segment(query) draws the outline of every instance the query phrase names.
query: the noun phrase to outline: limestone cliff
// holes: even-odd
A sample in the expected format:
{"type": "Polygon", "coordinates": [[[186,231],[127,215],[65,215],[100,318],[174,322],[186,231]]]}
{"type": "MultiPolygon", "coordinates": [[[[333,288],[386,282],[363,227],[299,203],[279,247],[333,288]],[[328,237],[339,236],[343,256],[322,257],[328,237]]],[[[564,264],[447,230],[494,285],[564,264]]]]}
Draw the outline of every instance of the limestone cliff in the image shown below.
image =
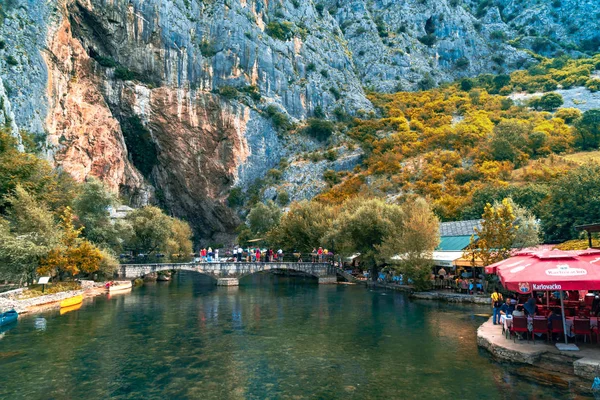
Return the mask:
{"type": "MultiPolygon", "coordinates": [[[[294,123],[321,111],[331,119],[337,112],[360,113],[372,111],[363,87],[381,90],[414,89],[465,76],[514,70],[535,61],[522,47],[549,54],[598,50],[598,32],[600,5],[591,0],[538,1],[532,4],[505,0],[472,1],[468,0],[325,0],[321,2],[289,0],[60,0],[48,1],[0,0],[0,119],[18,136],[19,129],[29,130],[41,140],[47,158],[80,180],[96,175],[135,205],[158,202],[172,214],[190,220],[200,239],[230,234],[240,221],[226,205],[227,195],[233,184],[245,189],[285,158],[298,161],[297,152],[314,149],[319,143],[278,132],[267,110],[269,104],[294,123]]],[[[314,195],[303,177],[319,175],[324,168],[350,169],[361,157],[341,154],[343,163],[295,163],[285,175],[293,199],[314,195]]]]}

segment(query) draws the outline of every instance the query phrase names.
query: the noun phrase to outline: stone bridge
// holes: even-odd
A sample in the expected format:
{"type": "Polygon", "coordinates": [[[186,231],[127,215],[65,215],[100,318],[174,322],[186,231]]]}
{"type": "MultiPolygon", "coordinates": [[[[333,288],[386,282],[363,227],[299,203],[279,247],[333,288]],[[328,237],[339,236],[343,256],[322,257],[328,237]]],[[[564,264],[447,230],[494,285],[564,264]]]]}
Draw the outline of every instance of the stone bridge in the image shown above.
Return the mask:
{"type": "Polygon", "coordinates": [[[120,278],[134,279],[150,273],[170,270],[181,271],[192,271],[210,276],[216,279],[217,285],[226,286],[235,286],[239,285],[239,279],[255,273],[267,271],[287,271],[300,273],[317,278],[320,284],[336,283],[337,280],[335,267],[328,263],[288,262],[204,262],[200,263],[182,263],[140,264],[124,264],[120,266],[119,273],[120,278]]]}

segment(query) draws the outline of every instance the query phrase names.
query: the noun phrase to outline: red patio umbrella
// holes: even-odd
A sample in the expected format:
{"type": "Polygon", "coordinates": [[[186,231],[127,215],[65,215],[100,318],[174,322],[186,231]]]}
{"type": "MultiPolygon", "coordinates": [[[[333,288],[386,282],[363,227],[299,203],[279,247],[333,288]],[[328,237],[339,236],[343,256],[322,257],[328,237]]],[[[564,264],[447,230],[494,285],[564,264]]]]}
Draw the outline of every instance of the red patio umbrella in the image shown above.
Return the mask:
{"type": "Polygon", "coordinates": [[[600,290],[600,264],[596,265],[594,259],[600,257],[600,252],[592,254],[591,252],[585,253],[577,251],[554,251],[533,252],[510,258],[496,267],[496,272],[503,286],[512,291],[523,293],[529,293],[533,291],[559,291],[560,293],[563,322],[566,343],[566,329],[562,291],[569,290],[600,290]]]}
{"type": "Polygon", "coordinates": [[[594,290],[600,290],[600,266],[586,260],[589,256],[581,256],[578,252],[554,251],[533,252],[527,255],[522,255],[510,258],[506,261],[512,260],[515,262],[507,262],[497,267],[497,273],[502,283],[507,289],[521,293],[529,293],[533,291],[594,290]]]}
{"type": "Polygon", "coordinates": [[[530,252],[520,252],[509,258],[490,265],[485,267],[485,274],[497,274],[499,269],[508,268],[519,265],[520,262],[526,260],[530,258],[530,252]]]}

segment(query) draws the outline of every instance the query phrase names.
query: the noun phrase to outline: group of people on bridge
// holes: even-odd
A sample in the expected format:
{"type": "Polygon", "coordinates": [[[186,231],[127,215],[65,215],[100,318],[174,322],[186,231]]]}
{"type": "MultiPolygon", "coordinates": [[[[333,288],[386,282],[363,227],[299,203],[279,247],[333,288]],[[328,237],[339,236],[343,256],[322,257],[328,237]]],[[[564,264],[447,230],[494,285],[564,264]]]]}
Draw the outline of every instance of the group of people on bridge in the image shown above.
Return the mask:
{"type": "MultiPolygon", "coordinates": [[[[210,247],[201,249],[195,259],[196,262],[277,262],[284,262],[284,253],[281,248],[275,251],[273,248],[264,249],[236,246],[225,253],[223,251],[219,252],[219,248],[214,250],[210,247]]],[[[322,247],[315,247],[309,255],[303,259],[303,253],[293,252],[291,256],[295,262],[311,261],[313,262],[324,262],[330,259],[334,254],[327,249],[322,247]]]]}

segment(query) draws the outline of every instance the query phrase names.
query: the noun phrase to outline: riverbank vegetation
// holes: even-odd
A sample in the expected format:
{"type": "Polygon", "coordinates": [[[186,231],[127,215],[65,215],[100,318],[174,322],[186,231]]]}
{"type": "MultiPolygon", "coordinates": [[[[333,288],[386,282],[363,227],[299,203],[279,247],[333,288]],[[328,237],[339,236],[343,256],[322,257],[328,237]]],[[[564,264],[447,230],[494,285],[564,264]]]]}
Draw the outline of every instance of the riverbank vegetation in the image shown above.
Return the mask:
{"type": "MultiPolygon", "coordinates": [[[[165,259],[188,259],[192,251],[191,230],[186,223],[166,215],[157,207],[146,207],[135,210],[122,219],[111,219],[110,209],[119,203],[118,198],[107,190],[102,183],[93,179],[83,183],[76,183],[70,175],[56,170],[46,161],[29,152],[19,151],[17,141],[5,130],[0,130],[0,279],[12,282],[32,282],[38,274],[47,275],[59,280],[82,276],[112,277],[118,263],[116,256],[128,250],[134,254],[148,254],[165,253],[165,259]]],[[[25,149],[32,151],[34,147],[25,135],[25,149]]]]}
{"type": "MultiPolygon", "coordinates": [[[[330,186],[311,201],[293,202],[283,216],[275,203],[257,204],[249,210],[247,221],[240,229],[242,242],[251,238],[266,238],[269,244],[289,251],[310,252],[315,246],[322,245],[346,254],[361,253],[369,266],[385,264],[392,255],[409,254],[400,242],[392,249],[386,248],[369,229],[386,213],[373,204],[386,203],[403,210],[403,219],[412,202],[426,203],[431,215],[443,221],[484,218],[485,226],[478,233],[480,239],[469,248],[476,258],[492,262],[502,259],[510,249],[532,246],[542,241],[555,243],[575,238],[579,235],[573,226],[600,220],[600,207],[594,194],[600,191],[600,166],[595,161],[595,152],[600,144],[600,110],[593,109],[583,112],[574,108],[561,108],[564,98],[553,90],[582,86],[595,91],[600,59],[599,55],[590,58],[574,59],[540,59],[540,63],[525,70],[506,75],[484,75],[420,92],[370,93],[369,97],[378,113],[357,113],[360,117],[340,119],[336,127],[340,137],[347,137],[347,148],[361,147],[364,153],[363,162],[352,171],[337,172],[328,169],[324,176],[330,186]],[[367,233],[370,241],[359,243],[352,240],[354,226],[359,233],[367,233]],[[358,213],[353,202],[371,204],[371,212],[358,213]],[[269,216],[258,220],[267,225],[259,226],[256,216],[269,216]],[[532,98],[527,93],[540,93],[532,98]],[[382,258],[372,257],[374,251],[382,258]]],[[[395,232],[394,237],[403,238],[402,234],[395,232]]]]}
{"type": "Polygon", "coordinates": [[[518,205],[531,210],[542,222],[544,239],[548,241],[568,240],[577,236],[574,225],[595,220],[597,214],[593,196],[576,196],[579,205],[565,212],[563,205],[568,199],[558,196],[565,190],[570,190],[570,182],[576,181],[575,192],[600,189],[597,164],[582,165],[571,158],[581,151],[596,150],[600,144],[600,110],[593,109],[583,112],[573,108],[556,108],[562,104],[561,94],[551,93],[528,100],[514,100],[506,95],[519,91],[540,92],[585,85],[589,81],[597,80],[593,72],[600,67],[600,56],[575,60],[564,58],[543,60],[534,67],[507,75],[485,75],[425,91],[388,94],[372,93],[368,96],[378,110],[379,117],[355,118],[338,126],[354,144],[361,146],[365,154],[362,164],[351,173],[338,173],[329,188],[317,196],[317,201],[334,206],[356,196],[368,195],[391,198],[407,196],[420,196],[430,202],[437,216],[443,221],[479,218],[487,204],[509,197],[518,205]]]}
{"type": "Polygon", "coordinates": [[[362,265],[376,276],[380,266],[388,263],[391,258],[398,258],[399,262],[393,266],[407,274],[417,286],[426,284],[431,265],[431,253],[439,243],[439,221],[425,200],[421,198],[408,199],[402,204],[390,203],[381,198],[371,197],[355,197],[338,204],[327,204],[317,201],[305,201],[292,203],[288,211],[282,214],[273,203],[257,205],[248,216],[248,224],[244,226],[240,241],[246,246],[250,237],[262,236],[270,246],[283,249],[288,253],[309,253],[316,247],[323,246],[336,254],[351,255],[355,253],[361,253],[362,265]],[[268,218],[256,218],[252,215],[268,215],[268,218]],[[254,223],[255,219],[260,220],[260,224],[254,223]]]}

